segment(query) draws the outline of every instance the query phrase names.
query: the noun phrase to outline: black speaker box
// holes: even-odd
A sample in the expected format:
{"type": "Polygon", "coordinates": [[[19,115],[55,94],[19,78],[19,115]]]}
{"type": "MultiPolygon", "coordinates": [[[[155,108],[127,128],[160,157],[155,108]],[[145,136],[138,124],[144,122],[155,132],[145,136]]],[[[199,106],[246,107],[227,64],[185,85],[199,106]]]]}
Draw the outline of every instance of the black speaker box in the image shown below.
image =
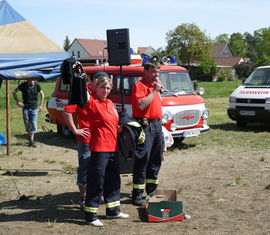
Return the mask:
{"type": "Polygon", "coordinates": [[[130,48],[129,33],[129,29],[125,28],[121,29],[115,29],[107,30],[107,40],[108,56],[109,64],[112,65],[128,65],[131,63],[130,54],[130,48]]]}

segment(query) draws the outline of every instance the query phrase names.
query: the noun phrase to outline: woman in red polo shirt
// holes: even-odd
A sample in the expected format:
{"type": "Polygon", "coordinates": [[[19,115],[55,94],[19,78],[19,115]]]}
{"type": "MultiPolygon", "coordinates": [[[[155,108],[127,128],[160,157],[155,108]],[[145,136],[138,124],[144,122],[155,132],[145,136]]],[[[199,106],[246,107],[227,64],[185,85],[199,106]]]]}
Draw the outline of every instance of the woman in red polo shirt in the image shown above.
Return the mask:
{"type": "Polygon", "coordinates": [[[84,208],[86,222],[94,226],[101,227],[103,225],[97,217],[97,212],[103,194],[106,205],[106,218],[128,218],[130,215],[120,212],[120,167],[117,154],[118,148],[117,135],[120,130],[118,123],[119,119],[117,111],[112,101],[107,98],[112,88],[112,83],[110,79],[106,77],[101,77],[96,80],[96,95],[90,97],[89,103],[86,107],[90,124],[90,130],[92,137],[90,141],[89,148],[91,152],[91,158],[88,167],[87,189],[86,193],[85,210],[84,208]]]}

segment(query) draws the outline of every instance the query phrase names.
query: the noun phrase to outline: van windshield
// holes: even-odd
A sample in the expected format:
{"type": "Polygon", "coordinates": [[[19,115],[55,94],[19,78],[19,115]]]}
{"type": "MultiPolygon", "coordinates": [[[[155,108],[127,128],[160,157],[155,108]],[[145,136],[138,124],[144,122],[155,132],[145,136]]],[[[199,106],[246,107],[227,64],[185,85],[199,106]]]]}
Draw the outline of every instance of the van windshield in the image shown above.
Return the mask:
{"type": "Polygon", "coordinates": [[[256,69],[247,79],[243,84],[244,85],[270,85],[270,68],[263,68],[261,69],[256,69]]]}
{"type": "MultiPolygon", "coordinates": [[[[193,88],[192,85],[188,72],[176,71],[168,71],[164,72],[162,70],[159,75],[159,79],[162,81],[163,87],[161,96],[169,96],[173,95],[175,96],[180,95],[193,94],[195,93],[193,88]]],[[[141,76],[124,76],[123,79],[123,87],[124,93],[127,97],[132,95],[132,88],[134,84],[142,78],[141,76]]],[[[116,94],[120,94],[120,89],[121,85],[120,81],[120,77],[121,76],[117,75],[113,77],[113,88],[111,94],[116,95],[116,94]]]]}
{"type": "Polygon", "coordinates": [[[168,72],[161,72],[160,73],[159,77],[162,82],[163,86],[163,95],[166,95],[166,93],[173,93],[177,95],[192,94],[194,93],[194,89],[193,89],[192,85],[188,72],[176,71],[172,71],[168,72]]]}

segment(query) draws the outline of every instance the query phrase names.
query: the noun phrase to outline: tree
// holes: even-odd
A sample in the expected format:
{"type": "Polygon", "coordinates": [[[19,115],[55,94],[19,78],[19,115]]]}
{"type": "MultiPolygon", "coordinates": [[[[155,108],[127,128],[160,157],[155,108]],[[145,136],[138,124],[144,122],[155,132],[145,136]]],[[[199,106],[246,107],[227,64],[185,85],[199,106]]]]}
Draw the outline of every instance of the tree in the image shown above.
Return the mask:
{"type": "Polygon", "coordinates": [[[234,56],[239,56],[245,58],[247,56],[247,52],[248,48],[247,43],[245,42],[241,33],[234,33],[230,36],[230,40],[229,45],[233,52],[234,56]]]}
{"type": "Polygon", "coordinates": [[[258,39],[254,36],[247,32],[246,31],[243,35],[244,40],[247,44],[248,47],[247,54],[246,54],[249,59],[250,57],[250,61],[256,62],[258,57],[257,49],[258,45],[258,39]]]}
{"type": "Polygon", "coordinates": [[[217,43],[223,43],[224,42],[229,43],[230,39],[229,34],[228,34],[222,33],[224,34],[221,34],[217,36],[216,37],[214,41],[217,43]]]}
{"type": "Polygon", "coordinates": [[[260,66],[265,65],[269,65],[270,63],[270,27],[268,28],[262,28],[254,32],[254,37],[256,38],[257,42],[257,48],[256,46],[257,55],[258,55],[256,63],[260,66]]]}
{"type": "Polygon", "coordinates": [[[259,58],[258,57],[256,64],[257,62],[258,66],[270,65],[270,56],[265,54],[264,52],[259,58]]]}
{"type": "Polygon", "coordinates": [[[167,54],[166,50],[161,47],[159,48],[152,53],[151,56],[157,56],[159,59],[163,57],[163,56],[167,56],[167,54]]]}
{"type": "Polygon", "coordinates": [[[196,74],[202,79],[200,80],[212,81],[213,75],[217,72],[218,68],[217,68],[215,60],[214,60],[208,55],[204,55],[200,61],[200,65],[196,68],[196,74]]]}
{"type": "Polygon", "coordinates": [[[68,51],[70,45],[70,41],[67,35],[66,38],[65,38],[63,47],[65,51],[68,51]]]}
{"type": "Polygon", "coordinates": [[[178,56],[183,64],[187,64],[189,68],[193,61],[200,61],[203,55],[207,55],[211,56],[212,48],[213,48],[213,44],[210,38],[206,36],[204,32],[201,31],[197,25],[193,24],[184,24],[177,26],[174,30],[170,30],[166,35],[167,46],[166,49],[168,52],[175,51],[177,52],[178,56]]]}
{"type": "Polygon", "coordinates": [[[234,66],[236,73],[240,79],[247,78],[256,68],[256,64],[254,62],[248,61],[250,62],[244,62],[240,64],[238,64],[234,66]]]}
{"type": "Polygon", "coordinates": [[[173,50],[169,52],[161,47],[159,48],[152,53],[151,56],[157,56],[159,59],[160,61],[161,58],[171,56],[171,57],[174,56],[177,58],[177,63],[179,66],[180,62],[180,61],[178,57],[179,56],[176,50],[173,50]]]}

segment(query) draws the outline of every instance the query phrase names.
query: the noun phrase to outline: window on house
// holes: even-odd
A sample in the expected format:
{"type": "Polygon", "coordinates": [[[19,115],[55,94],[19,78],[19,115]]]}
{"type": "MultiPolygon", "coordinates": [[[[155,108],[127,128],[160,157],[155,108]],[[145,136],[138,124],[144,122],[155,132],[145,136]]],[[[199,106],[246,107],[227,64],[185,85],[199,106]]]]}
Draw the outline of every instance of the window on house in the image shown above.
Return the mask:
{"type": "Polygon", "coordinates": [[[76,57],[80,58],[80,51],[76,52],[78,53],[78,56],[76,57]]]}

